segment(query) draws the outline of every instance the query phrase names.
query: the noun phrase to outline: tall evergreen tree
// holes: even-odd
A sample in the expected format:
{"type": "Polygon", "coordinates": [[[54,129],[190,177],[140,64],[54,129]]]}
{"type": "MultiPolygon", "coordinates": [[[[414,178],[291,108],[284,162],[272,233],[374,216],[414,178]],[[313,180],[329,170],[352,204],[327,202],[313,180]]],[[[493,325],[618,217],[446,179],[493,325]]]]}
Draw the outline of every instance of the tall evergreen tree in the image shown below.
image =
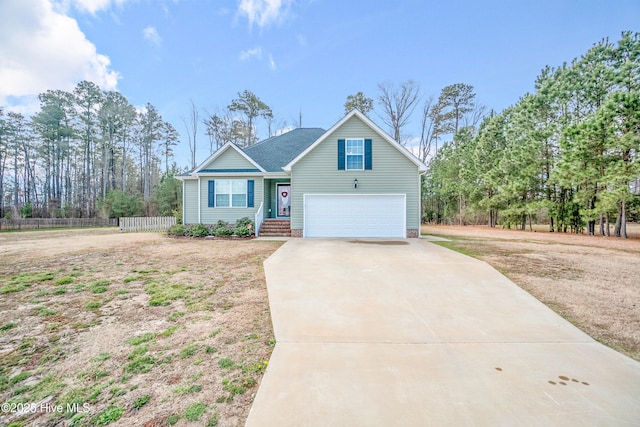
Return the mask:
{"type": "Polygon", "coordinates": [[[473,111],[475,104],[475,99],[476,95],[473,90],[473,86],[461,83],[457,83],[443,88],[438,99],[438,109],[441,115],[441,127],[439,130],[440,133],[450,133],[455,134],[459,131],[465,115],[473,111]]]}
{"type": "Polygon", "coordinates": [[[252,92],[248,90],[238,93],[238,97],[232,100],[231,104],[227,107],[229,111],[242,114],[246,120],[245,125],[246,128],[243,132],[245,137],[244,142],[242,145],[247,146],[254,144],[257,140],[257,130],[255,129],[255,119],[259,117],[268,118],[273,118],[273,113],[271,108],[252,92]]]}
{"type": "Polygon", "coordinates": [[[152,104],[147,103],[143,112],[139,113],[137,122],[138,126],[138,136],[137,140],[139,145],[140,162],[143,200],[146,206],[150,200],[152,184],[152,173],[156,171],[157,159],[155,152],[156,144],[162,140],[164,123],[156,108],[152,104]]]}
{"type": "Polygon", "coordinates": [[[82,186],[81,199],[84,203],[82,207],[83,214],[87,216],[92,216],[95,208],[95,201],[96,187],[93,176],[94,170],[96,150],[94,148],[98,126],[98,111],[103,100],[101,91],[95,83],[86,81],[82,81],[74,88],[75,102],[77,108],[81,126],[80,134],[83,147],[83,155],[84,175],[82,181],[82,186]]]}
{"type": "Polygon", "coordinates": [[[0,218],[4,217],[5,209],[5,203],[4,199],[5,191],[5,173],[9,156],[8,131],[3,109],[0,105],[0,218]]]}
{"type": "Polygon", "coordinates": [[[357,109],[364,114],[367,115],[373,110],[373,99],[366,97],[362,91],[358,91],[355,95],[349,95],[346,100],[344,107],[345,115],[353,109],[357,109]]]}

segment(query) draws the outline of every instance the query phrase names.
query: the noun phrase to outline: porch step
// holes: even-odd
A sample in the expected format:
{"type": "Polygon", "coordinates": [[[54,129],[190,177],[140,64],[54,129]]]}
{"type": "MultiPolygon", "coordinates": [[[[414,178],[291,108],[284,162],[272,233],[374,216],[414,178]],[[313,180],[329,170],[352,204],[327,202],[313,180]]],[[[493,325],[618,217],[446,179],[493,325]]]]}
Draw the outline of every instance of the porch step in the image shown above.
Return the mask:
{"type": "Polygon", "coordinates": [[[265,219],[262,224],[259,231],[259,236],[270,237],[291,237],[290,221],[285,219],[265,219]]]}

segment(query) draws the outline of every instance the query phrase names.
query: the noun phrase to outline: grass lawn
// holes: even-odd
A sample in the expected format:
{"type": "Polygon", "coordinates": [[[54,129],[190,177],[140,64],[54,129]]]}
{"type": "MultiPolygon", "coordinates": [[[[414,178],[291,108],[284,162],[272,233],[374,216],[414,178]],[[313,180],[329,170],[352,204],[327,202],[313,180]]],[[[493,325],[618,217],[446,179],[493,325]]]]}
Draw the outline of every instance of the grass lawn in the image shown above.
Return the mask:
{"type": "Polygon", "coordinates": [[[101,426],[109,424],[138,426],[195,425],[243,425],[274,345],[262,263],[282,242],[172,239],[156,233],[122,234],[112,229],[87,229],[0,233],[0,401],[8,403],[0,413],[0,425],[26,426],[37,425],[101,426]]]}

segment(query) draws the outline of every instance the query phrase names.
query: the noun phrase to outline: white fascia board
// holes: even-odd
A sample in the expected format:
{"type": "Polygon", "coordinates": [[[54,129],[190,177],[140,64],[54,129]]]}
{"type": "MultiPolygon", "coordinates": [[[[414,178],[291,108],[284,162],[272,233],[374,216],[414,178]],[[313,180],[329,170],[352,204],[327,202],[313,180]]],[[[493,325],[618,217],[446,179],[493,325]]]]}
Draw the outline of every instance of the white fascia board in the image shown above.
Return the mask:
{"type": "Polygon", "coordinates": [[[281,172],[268,172],[263,174],[263,176],[266,178],[273,178],[271,179],[280,178],[290,178],[291,173],[281,172]]]}
{"type": "Polygon", "coordinates": [[[397,142],[365,115],[356,109],[351,110],[351,111],[335,124],[311,145],[288,164],[283,167],[284,172],[290,172],[292,167],[300,160],[321,143],[332,133],[354,116],[358,117],[361,120],[375,132],[417,166],[420,173],[426,172],[427,166],[406,149],[397,142]]]}
{"type": "Polygon", "coordinates": [[[216,177],[227,177],[229,178],[250,176],[255,177],[259,177],[275,179],[276,178],[289,178],[291,175],[284,172],[205,172],[203,173],[199,173],[196,175],[186,177],[182,177],[183,180],[194,180],[199,178],[216,177]]]}
{"type": "Polygon", "coordinates": [[[198,177],[202,178],[209,177],[229,177],[231,178],[241,176],[264,176],[264,172],[206,172],[202,173],[198,173],[198,177]]]}
{"type": "Polygon", "coordinates": [[[391,145],[411,161],[418,167],[418,171],[422,173],[427,171],[427,166],[422,162],[412,153],[396,141],[370,119],[365,115],[356,110],[352,110],[357,114],[354,114],[369,126],[369,127],[377,133],[391,145]]]}
{"type": "Polygon", "coordinates": [[[292,166],[296,164],[300,160],[304,157],[323,141],[332,133],[341,126],[354,115],[359,112],[354,109],[346,115],[322,135],[312,144],[295,158],[290,162],[282,168],[286,172],[291,172],[292,166]]]}
{"type": "Polygon", "coordinates": [[[242,150],[234,144],[230,142],[226,143],[226,144],[211,155],[203,162],[199,166],[195,168],[193,174],[198,174],[198,171],[214,160],[225,152],[229,149],[233,149],[241,155],[261,172],[266,172],[262,167],[251,158],[242,150]]]}
{"type": "Polygon", "coordinates": [[[191,180],[195,180],[199,178],[197,176],[192,174],[193,175],[184,176],[178,175],[180,176],[174,176],[175,179],[182,181],[191,180]]]}

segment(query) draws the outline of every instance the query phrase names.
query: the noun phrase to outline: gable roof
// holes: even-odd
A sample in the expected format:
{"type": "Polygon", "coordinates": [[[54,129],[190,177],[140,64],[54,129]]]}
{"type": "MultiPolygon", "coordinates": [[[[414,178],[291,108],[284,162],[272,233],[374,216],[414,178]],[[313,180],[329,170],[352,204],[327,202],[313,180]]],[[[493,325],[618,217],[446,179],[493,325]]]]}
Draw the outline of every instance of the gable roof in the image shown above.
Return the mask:
{"type": "MultiPolygon", "coordinates": [[[[418,167],[418,172],[425,173],[428,167],[404,147],[397,142],[360,111],[353,109],[326,132],[323,128],[298,128],[278,136],[274,136],[243,149],[232,143],[228,143],[215,152],[193,170],[177,177],[179,179],[195,179],[200,172],[230,172],[226,170],[203,169],[229,149],[233,149],[255,167],[255,172],[290,172],[293,166],[336,130],[354,116],[358,118],[392,146],[418,167]]],[[[254,170],[242,169],[233,172],[254,172],[254,170]]]]}
{"type": "Polygon", "coordinates": [[[361,120],[369,127],[392,146],[395,148],[418,167],[418,171],[423,173],[427,171],[427,166],[416,157],[412,153],[402,146],[366,116],[357,109],[352,109],[351,111],[304,150],[282,168],[285,172],[290,172],[292,167],[310,152],[318,145],[323,142],[326,138],[350,119],[355,116],[361,120]]]}
{"type": "Polygon", "coordinates": [[[261,172],[266,172],[264,168],[253,159],[244,152],[244,151],[234,144],[229,142],[216,151],[197,167],[191,173],[197,173],[201,171],[205,166],[209,164],[219,157],[228,150],[230,149],[234,150],[247,160],[250,163],[255,166],[256,169],[261,172]]]}
{"type": "Polygon", "coordinates": [[[244,149],[243,151],[257,163],[261,165],[264,170],[268,172],[282,172],[282,168],[290,162],[306,149],[325,133],[325,130],[320,128],[297,128],[281,135],[269,138],[244,149]]]}

